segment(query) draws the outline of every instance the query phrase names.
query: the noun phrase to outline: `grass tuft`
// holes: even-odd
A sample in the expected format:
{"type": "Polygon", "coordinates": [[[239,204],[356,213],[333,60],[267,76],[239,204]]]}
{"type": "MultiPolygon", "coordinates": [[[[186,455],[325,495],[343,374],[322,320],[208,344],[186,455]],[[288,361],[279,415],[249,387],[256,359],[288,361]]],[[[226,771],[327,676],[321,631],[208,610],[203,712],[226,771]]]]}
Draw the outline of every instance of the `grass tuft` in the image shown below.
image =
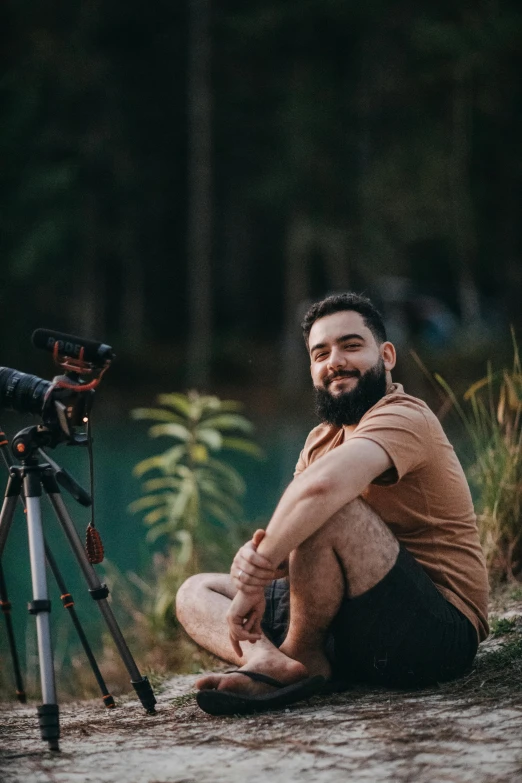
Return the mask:
{"type": "Polygon", "coordinates": [[[516,630],[517,622],[517,618],[490,618],[490,631],[492,636],[496,637],[512,633],[516,630]]]}
{"type": "Polygon", "coordinates": [[[196,697],[196,692],[192,692],[184,694],[177,696],[170,700],[170,703],[174,706],[179,707],[183,707],[195,701],[196,697]]]}

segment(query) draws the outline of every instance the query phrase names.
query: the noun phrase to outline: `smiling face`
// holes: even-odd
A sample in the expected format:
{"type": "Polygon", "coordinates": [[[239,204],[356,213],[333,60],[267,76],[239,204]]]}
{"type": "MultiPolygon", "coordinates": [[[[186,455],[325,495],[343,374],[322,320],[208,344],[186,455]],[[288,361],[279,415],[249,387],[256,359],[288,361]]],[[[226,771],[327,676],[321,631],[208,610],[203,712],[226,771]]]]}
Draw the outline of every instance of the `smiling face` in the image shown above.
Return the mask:
{"type": "Polygon", "coordinates": [[[339,426],[357,423],[365,412],[385,394],[387,385],[391,380],[390,372],[395,364],[395,349],[389,341],[378,344],[373,333],[365,324],[364,319],[357,311],[341,310],[317,320],[312,325],[309,336],[309,348],[311,363],[311,373],[316,393],[317,412],[322,420],[339,426]]]}

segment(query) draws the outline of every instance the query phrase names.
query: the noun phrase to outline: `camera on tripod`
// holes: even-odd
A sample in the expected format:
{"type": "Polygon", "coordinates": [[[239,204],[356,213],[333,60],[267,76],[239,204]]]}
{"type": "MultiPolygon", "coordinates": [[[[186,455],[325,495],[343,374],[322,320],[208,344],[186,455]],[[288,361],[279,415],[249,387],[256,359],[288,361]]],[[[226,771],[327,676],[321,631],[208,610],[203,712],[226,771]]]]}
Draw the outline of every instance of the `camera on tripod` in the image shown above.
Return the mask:
{"type": "Polygon", "coordinates": [[[63,443],[88,446],[91,466],[91,487],[93,482],[90,416],[94,391],[114,357],[112,348],[104,344],[38,328],[32,336],[33,345],[51,352],[64,373],[49,381],[10,368],[0,367],[0,408],[40,415],[43,424],[26,427],[13,437],[11,449],[21,465],[11,465],[7,456],[7,439],[0,430],[0,452],[9,470],[9,477],[0,516],[0,608],[4,615],[13,664],[18,700],[26,701],[10,614],[11,605],[8,599],[1,561],[18,502],[24,506],[28,532],[33,599],[28,606],[30,614],[35,615],[38,641],[42,703],[37,709],[41,735],[53,751],[59,750],[60,729],[49,621],[51,606],[47,590],[46,563],[51,568],[60,590],[62,605],[68,610],[103,696],[105,707],[114,707],[114,700],[107,688],[75,611],[73,598],[67,589],[44,535],[41,501],[42,494],[47,497],[71,547],[85,578],[91,598],[96,602],[131,679],[131,683],[147,713],[154,714],[156,700],[147,678],[141,676],[107,600],[109,593],[107,585],[101,583],[92,565],[103,561],[103,546],[92,515],[87,531],[85,548],[61,496],[59,484],[81,504],[92,507],[93,499],[75,480],[46,454],[44,449],[63,443]]]}
{"type": "MultiPolygon", "coordinates": [[[[40,446],[56,447],[61,441],[73,445],[84,445],[88,442],[85,430],[92,406],[94,390],[115,356],[110,346],[103,343],[83,339],[44,329],[37,329],[32,335],[33,346],[52,352],[56,363],[65,371],[50,381],[6,367],[0,367],[0,408],[25,413],[40,415],[43,423],[40,446]]],[[[14,456],[21,457],[24,453],[24,442],[13,442],[14,456]]]]}

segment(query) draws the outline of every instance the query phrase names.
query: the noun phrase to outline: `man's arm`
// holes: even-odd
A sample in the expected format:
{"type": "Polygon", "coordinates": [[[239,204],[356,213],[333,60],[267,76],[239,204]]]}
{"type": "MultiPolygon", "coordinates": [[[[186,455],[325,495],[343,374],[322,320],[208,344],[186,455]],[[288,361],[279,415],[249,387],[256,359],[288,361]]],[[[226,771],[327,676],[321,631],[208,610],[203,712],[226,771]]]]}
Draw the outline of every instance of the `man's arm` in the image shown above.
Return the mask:
{"type": "Polygon", "coordinates": [[[241,656],[239,641],[255,642],[261,635],[260,619],[264,605],[264,586],[275,576],[274,572],[278,564],[287,558],[291,551],[319,529],[328,519],[345,505],[358,497],[369,484],[392,466],[392,461],[382,447],[370,440],[358,438],[356,442],[349,442],[338,447],[308,467],[305,472],[294,479],[283,495],[271,519],[264,535],[258,530],[254,539],[241,548],[234,559],[231,574],[238,591],[227,614],[231,642],[235,651],[241,656]]]}
{"type": "Polygon", "coordinates": [[[284,493],[267,527],[265,536],[256,550],[275,566],[287,558],[292,551],[320,528],[334,514],[361,494],[371,482],[392,466],[391,459],[383,448],[369,439],[359,438],[339,446],[313,463],[300,475],[295,478],[284,493]]]}

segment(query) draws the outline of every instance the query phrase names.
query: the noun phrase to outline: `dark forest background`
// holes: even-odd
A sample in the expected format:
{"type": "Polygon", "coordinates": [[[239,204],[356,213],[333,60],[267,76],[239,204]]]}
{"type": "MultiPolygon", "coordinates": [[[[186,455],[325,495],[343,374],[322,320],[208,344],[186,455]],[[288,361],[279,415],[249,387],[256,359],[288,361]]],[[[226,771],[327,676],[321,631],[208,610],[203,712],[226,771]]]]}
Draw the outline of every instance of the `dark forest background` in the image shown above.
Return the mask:
{"type": "MultiPolygon", "coordinates": [[[[307,359],[298,324],[309,301],[348,288],[371,295],[382,309],[400,358],[394,377],[441,412],[441,400],[428,379],[437,370],[458,394],[485,374],[488,359],[496,369],[512,362],[511,324],[520,338],[522,281],[522,7],[519,0],[369,0],[363,3],[346,0],[111,0],[3,0],[0,11],[0,364],[49,379],[55,374],[50,355],[30,347],[31,331],[42,326],[112,344],[118,357],[98,390],[95,408],[95,490],[97,514],[111,566],[157,584],[170,570],[153,559],[151,547],[168,554],[164,541],[148,542],[141,514],[130,514],[128,505],[143,493],[132,467],[170,444],[147,439],[145,422],[130,421],[131,408],[153,405],[157,394],[195,389],[243,401],[267,460],[256,461],[245,455],[233,462],[247,481],[243,519],[253,528],[265,525],[292,473],[306,434],[314,423],[307,359]]],[[[30,596],[24,525],[15,526],[3,559],[11,596],[30,596]]],[[[51,518],[50,539],[74,596],[86,593],[62,536],[51,518]]],[[[87,487],[89,480],[85,450],[60,448],[53,455],[87,487]]],[[[443,423],[467,465],[476,460],[462,426],[448,414],[443,423]]],[[[25,654],[28,677],[36,672],[34,626],[18,611],[19,636],[27,635],[25,654]]],[[[0,387],[0,420],[10,437],[33,418],[4,411],[0,387]]],[[[73,656],[68,623],[57,621],[57,661],[73,656]]],[[[76,523],[88,523],[90,514],[68,499],[76,523]]],[[[85,622],[97,623],[86,596],[85,622]]],[[[502,486],[506,483],[500,456],[496,462],[502,486]]]]}
{"type": "Polygon", "coordinates": [[[308,385],[298,322],[307,301],[348,287],[372,295],[384,310],[392,337],[402,350],[416,345],[425,360],[472,376],[471,363],[510,349],[509,324],[521,322],[522,264],[521,68],[522,10],[515,0],[396,2],[333,0],[222,0],[35,2],[3,2],[1,13],[0,324],[3,365],[51,376],[49,361],[30,349],[30,332],[39,325],[110,342],[118,354],[109,385],[131,401],[165,390],[192,386],[250,398],[255,409],[274,408],[308,385]]]}

